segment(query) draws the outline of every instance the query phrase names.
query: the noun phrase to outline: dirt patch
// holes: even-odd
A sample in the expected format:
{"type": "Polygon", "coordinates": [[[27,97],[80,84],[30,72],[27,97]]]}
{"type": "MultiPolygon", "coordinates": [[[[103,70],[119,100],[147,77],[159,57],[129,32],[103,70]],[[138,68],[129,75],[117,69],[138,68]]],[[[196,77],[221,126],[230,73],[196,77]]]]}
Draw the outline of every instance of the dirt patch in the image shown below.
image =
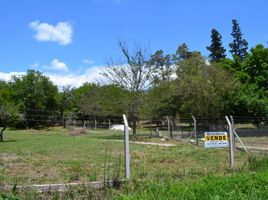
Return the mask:
{"type": "Polygon", "coordinates": [[[70,135],[75,136],[86,134],[88,134],[88,130],[85,128],[75,127],[71,127],[70,131],[70,135]]]}
{"type": "Polygon", "coordinates": [[[3,162],[11,162],[17,159],[18,159],[18,155],[17,157],[16,154],[10,154],[4,153],[0,153],[0,161],[3,162]]]}

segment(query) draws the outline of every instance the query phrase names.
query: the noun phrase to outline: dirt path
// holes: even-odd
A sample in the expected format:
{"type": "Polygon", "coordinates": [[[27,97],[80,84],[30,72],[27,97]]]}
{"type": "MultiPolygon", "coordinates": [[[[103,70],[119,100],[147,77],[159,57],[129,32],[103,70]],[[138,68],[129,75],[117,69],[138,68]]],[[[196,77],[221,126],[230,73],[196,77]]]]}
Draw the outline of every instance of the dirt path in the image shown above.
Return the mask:
{"type": "MultiPolygon", "coordinates": [[[[95,182],[74,183],[69,183],[63,184],[65,183],[57,184],[43,184],[25,185],[17,185],[16,188],[19,189],[27,189],[34,190],[38,192],[42,192],[57,191],[61,192],[66,191],[71,187],[86,186],[92,188],[99,189],[104,187],[104,185],[103,181],[97,181],[95,182]]],[[[5,186],[0,186],[0,190],[10,191],[15,186],[7,185],[5,186]]],[[[111,186],[113,185],[112,181],[105,183],[111,186]]],[[[124,181],[124,179],[120,180],[123,181],[124,181]]]]}
{"type": "MultiPolygon", "coordinates": [[[[257,151],[268,152],[268,148],[261,147],[247,146],[246,147],[248,151],[257,151]]],[[[240,145],[235,146],[239,149],[245,150],[244,149],[241,145],[240,145]]]]}
{"type": "MultiPolygon", "coordinates": [[[[130,143],[137,144],[149,145],[160,146],[166,147],[177,146],[174,144],[161,143],[151,142],[147,142],[133,141],[129,141],[130,143]]],[[[108,141],[121,142],[125,142],[122,140],[102,140],[104,141],[108,141]]]]}

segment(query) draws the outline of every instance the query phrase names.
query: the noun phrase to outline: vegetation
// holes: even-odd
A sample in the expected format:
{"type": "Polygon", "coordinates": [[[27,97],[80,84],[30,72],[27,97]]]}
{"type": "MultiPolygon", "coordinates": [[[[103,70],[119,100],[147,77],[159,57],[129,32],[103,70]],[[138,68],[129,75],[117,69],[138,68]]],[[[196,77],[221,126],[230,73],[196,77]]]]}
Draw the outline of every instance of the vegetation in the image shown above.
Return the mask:
{"type": "Polygon", "coordinates": [[[8,82],[0,81],[0,118],[2,127],[30,127],[48,126],[53,123],[64,122],[69,119],[78,118],[84,119],[89,118],[96,119],[127,114],[135,134],[136,124],[142,117],[158,118],[168,115],[174,117],[184,117],[193,114],[199,117],[217,117],[228,114],[258,117],[268,117],[268,111],[268,71],[268,49],[259,43],[248,52],[248,43],[243,37],[238,21],[232,20],[232,31],[233,41],[229,44],[233,59],[227,58],[220,33],[214,28],[211,32],[211,44],[207,48],[210,52],[210,63],[197,51],[190,51],[186,44],[180,45],[174,54],[166,54],[160,49],[151,55],[147,54],[146,49],[139,47],[133,51],[124,43],[120,42],[119,45],[124,59],[121,63],[109,62],[107,71],[102,74],[110,81],[105,84],[86,83],[78,88],[65,87],[60,90],[46,77],[37,71],[29,70],[25,76],[14,77],[8,82]]]}
{"type": "MultiPolygon", "coordinates": [[[[83,129],[83,135],[71,134],[72,130],[66,129],[67,123],[75,119],[82,121],[84,126],[92,120],[106,120],[127,114],[133,129],[133,134],[148,135],[148,130],[142,129],[137,130],[137,125],[142,118],[159,119],[167,115],[172,119],[190,117],[192,114],[199,118],[212,119],[227,115],[248,116],[260,119],[268,119],[268,49],[259,43],[248,52],[248,43],[244,38],[237,20],[232,20],[232,34],[233,40],[229,45],[232,58],[227,58],[220,33],[214,28],[211,32],[211,44],[207,48],[210,52],[209,61],[196,50],[189,50],[187,44],[181,44],[173,54],[166,54],[160,49],[149,56],[141,46],[131,51],[125,43],[118,43],[124,59],[121,63],[111,62],[107,64],[108,70],[102,74],[109,82],[103,84],[85,83],[76,89],[69,86],[59,88],[39,71],[29,70],[23,76],[15,76],[8,82],[0,81],[0,185],[11,185],[22,184],[82,182],[101,180],[115,176],[119,178],[123,178],[123,142],[113,140],[123,139],[122,132],[96,131],[83,129]],[[65,129],[57,127],[64,124],[65,129]]],[[[17,191],[15,186],[10,195],[0,193],[0,199],[37,198],[66,199],[70,198],[113,199],[267,199],[267,158],[259,160],[264,156],[257,154],[254,158],[236,150],[236,165],[234,169],[229,169],[227,149],[205,149],[176,141],[167,141],[176,144],[174,147],[160,147],[136,144],[131,144],[131,172],[132,180],[115,189],[92,190],[83,186],[68,190],[68,192],[40,194],[33,191],[17,191]]],[[[259,125],[265,126],[267,121],[258,121],[259,125]]],[[[266,136],[259,138],[266,141],[266,136]]]]}
{"type": "MultiPolygon", "coordinates": [[[[123,132],[111,132],[107,130],[101,130],[96,133],[89,132],[79,136],[73,136],[70,134],[71,130],[59,128],[52,130],[7,130],[6,135],[6,142],[1,143],[0,154],[0,184],[18,184],[23,185],[43,183],[85,182],[90,181],[103,180],[104,162],[107,153],[105,149],[108,148],[108,153],[111,154],[110,162],[115,165],[120,157],[123,160],[123,142],[113,141],[119,139],[123,140],[123,132]]],[[[132,177],[136,179],[146,179],[157,178],[164,179],[168,176],[175,178],[189,179],[194,178],[202,174],[216,173],[217,170],[221,170],[220,174],[228,173],[229,162],[228,161],[228,150],[206,150],[202,147],[195,147],[188,144],[177,142],[178,146],[174,147],[159,147],[135,144],[131,145],[132,177]]],[[[237,151],[237,168],[242,167],[246,161],[246,155],[242,152],[237,151]]],[[[123,161],[120,168],[121,170],[121,178],[124,178],[123,165],[123,161]]],[[[149,131],[145,131],[139,130],[139,132],[149,135],[149,131]]],[[[110,172],[113,172],[113,167],[110,172]]]]}
{"type": "Polygon", "coordinates": [[[226,53],[225,55],[226,50],[225,49],[222,45],[222,41],[221,40],[222,38],[220,34],[216,29],[212,29],[211,34],[211,45],[206,48],[211,52],[209,56],[210,60],[210,61],[214,62],[218,62],[222,59],[225,59],[226,57],[226,53]]]}
{"type": "MultiPolygon", "coordinates": [[[[125,183],[119,188],[107,188],[100,190],[93,189],[83,185],[70,188],[65,192],[49,192],[41,194],[33,190],[25,189],[2,190],[2,197],[25,199],[30,198],[64,199],[68,198],[77,199],[81,198],[102,199],[213,199],[232,199],[236,195],[237,199],[266,199],[267,173],[268,159],[261,154],[248,155],[242,151],[235,151],[236,163],[234,170],[229,168],[228,149],[205,149],[201,146],[197,147],[186,143],[172,141],[177,146],[171,147],[164,147],[136,144],[131,144],[131,181],[125,183]]],[[[123,142],[113,140],[123,138],[122,132],[112,132],[105,130],[101,130],[97,133],[90,133],[78,136],[71,136],[68,130],[59,128],[52,130],[8,130],[6,135],[7,139],[0,150],[0,185],[23,185],[49,183],[85,182],[98,180],[102,181],[104,176],[113,178],[116,171],[120,170],[118,178],[124,178],[123,162],[120,162],[120,157],[123,161],[123,142]]],[[[146,135],[150,132],[138,130],[146,135]]]]}
{"type": "Polygon", "coordinates": [[[235,19],[233,19],[232,22],[233,26],[232,28],[232,32],[231,34],[233,38],[233,42],[229,44],[229,45],[231,49],[230,51],[234,57],[236,57],[241,61],[242,61],[246,58],[248,46],[248,42],[244,39],[242,37],[243,34],[242,34],[238,21],[235,19]]]}

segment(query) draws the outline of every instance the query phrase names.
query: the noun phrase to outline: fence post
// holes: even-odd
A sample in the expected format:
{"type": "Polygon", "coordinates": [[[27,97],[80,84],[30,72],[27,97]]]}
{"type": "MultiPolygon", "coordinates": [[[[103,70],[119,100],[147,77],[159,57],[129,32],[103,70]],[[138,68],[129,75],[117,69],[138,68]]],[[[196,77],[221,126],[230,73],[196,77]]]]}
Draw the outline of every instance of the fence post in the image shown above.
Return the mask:
{"type": "Polygon", "coordinates": [[[234,120],[232,115],[230,115],[230,117],[233,129],[234,137],[235,137],[234,140],[234,148],[235,146],[235,138],[237,138],[239,142],[242,146],[247,154],[248,153],[249,153],[246,147],[242,141],[241,139],[236,132],[235,128],[234,127],[234,120]]]}
{"type": "Polygon", "coordinates": [[[226,115],[225,118],[228,124],[229,134],[229,144],[230,160],[230,166],[233,167],[234,167],[234,138],[233,127],[228,117],[226,115]]]}
{"type": "Polygon", "coordinates": [[[96,119],[94,119],[95,131],[97,130],[97,123],[96,119]]]}
{"type": "Polygon", "coordinates": [[[150,120],[150,135],[152,138],[153,133],[152,135],[152,120],[150,120]]]}
{"type": "Polygon", "coordinates": [[[192,114],[192,118],[194,122],[194,132],[195,138],[196,146],[198,146],[198,141],[197,128],[197,123],[196,119],[192,114]]]}
{"type": "Polygon", "coordinates": [[[108,119],[109,129],[111,128],[111,123],[110,119],[108,119]]]}
{"type": "Polygon", "coordinates": [[[232,115],[230,115],[230,121],[231,123],[234,136],[233,143],[235,149],[235,132],[234,134],[235,130],[234,125],[234,120],[232,115]]]}
{"type": "Polygon", "coordinates": [[[170,136],[171,139],[173,139],[173,137],[170,124],[170,120],[168,116],[166,116],[166,117],[168,124],[168,132],[170,136]]]}
{"type": "Polygon", "coordinates": [[[124,125],[124,139],[125,155],[125,178],[128,179],[130,178],[130,164],[129,147],[129,131],[128,127],[129,129],[127,118],[125,114],[123,115],[124,125]]]}

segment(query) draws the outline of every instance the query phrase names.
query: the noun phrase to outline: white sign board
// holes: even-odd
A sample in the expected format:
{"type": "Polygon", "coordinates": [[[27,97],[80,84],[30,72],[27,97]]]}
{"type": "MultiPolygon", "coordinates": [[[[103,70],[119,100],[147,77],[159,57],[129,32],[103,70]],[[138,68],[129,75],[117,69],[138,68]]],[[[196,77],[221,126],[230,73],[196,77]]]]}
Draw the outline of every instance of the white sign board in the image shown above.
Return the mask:
{"type": "Polygon", "coordinates": [[[205,132],[205,148],[222,148],[229,147],[228,137],[227,132],[205,132]]]}

